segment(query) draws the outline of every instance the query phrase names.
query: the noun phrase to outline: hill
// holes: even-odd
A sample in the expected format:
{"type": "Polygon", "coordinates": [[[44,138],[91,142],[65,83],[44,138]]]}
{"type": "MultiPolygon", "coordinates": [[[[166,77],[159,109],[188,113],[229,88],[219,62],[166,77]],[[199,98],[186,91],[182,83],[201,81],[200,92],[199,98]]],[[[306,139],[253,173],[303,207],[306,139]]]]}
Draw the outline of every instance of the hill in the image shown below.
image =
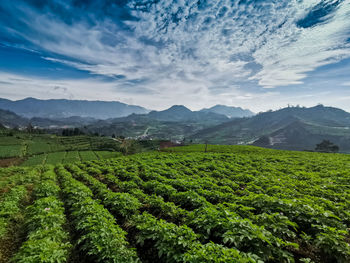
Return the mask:
{"type": "Polygon", "coordinates": [[[202,142],[207,141],[218,144],[255,144],[260,146],[269,147],[280,149],[305,150],[313,150],[316,144],[324,139],[328,139],[340,146],[341,150],[346,151],[350,151],[350,113],[344,111],[340,109],[320,105],[310,108],[290,107],[275,111],[264,112],[250,118],[241,118],[199,131],[190,137],[195,141],[202,142]]]}
{"type": "Polygon", "coordinates": [[[58,99],[42,100],[31,98],[27,98],[22,100],[13,101],[5,99],[0,99],[0,109],[10,110],[19,115],[29,118],[35,117],[48,118],[63,118],[75,116],[84,117],[89,117],[97,119],[106,119],[127,116],[133,113],[138,113],[140,114],[150,112],[143,107],[130,105],[115,101],[97,101],[75,100],[58,99]]]}
{"type": "Polygon", "coordinates": [[[0,125],[3,126],[11,128],[19,127],[28,125],[29,124],[29,120],[25,118],[21,117],[14,113],[10,111],[6,110],[1,110],[0,108],[0,125]]]}
{"type": "Polygon", "coordinates": [[[7,129],[3,129],[0,125],[0,167],[4,167],[12,165],[31,166],[41,164],[47,164],[68,163],[78,161],[86,161],[114,157],[123,154],[129,154],[138,152],[149,151],[159,148],[161,141],[154,140],[152,141],[117,139],[109,137],[104,137],[83,135],[71,136],[59,136],[51,134],[37,133],[32,133],[25,131],[7,129]]]}
{"type": "Polygon", "coordinates": [[[255,114],[251,111],[247,109],[243,109],[240,107],[236,107],[221,105],[216,105],[210,108],[208,108],[202,109],[201,112],[211,112],[224,115],[230,118],[235,118],[250,117],[254,115],[255,114]]]}
{"type": "Polygon", "coordinates": [[[152,111],[146,116],[152,119],[163,121],[180,121],[187,120],[193,118],[193,112],[189,109],[182,105],[174,105],[168,109],[161,111],[152,111]]]}
{"type": "Polygon", "coordinates": [[[342,152],[350,152],[350,132],[349,127],[338,127],[328,126],[313,124],[298,120],[298,121],[293,122],[286,126],[271,133],[264,135],[257,140],[253,142],[253,145],[278,149],[297,150],[314,150],[316,145],[323,140],[329,140],[339,146],[340,146],[342,152]]]}
{"type": "Polygon", "coordinates": [[[180,140],[202,129],[229,121],[229,118],[224,115],[208,112],[192,111],[181,105],[175,105],[164,111],[152,111],[147,114],[134,114],[121,118],[117,118],[99,121],[87,126],[86,132],[98,133],[111,136],[112,134],[125,136],[126,137],[131,137],[155,139],[165,139],[180,140]]]}
{"type": "Polygon", "coordinates": [[[72,117],[62,118],[48,118],[34,117],[30,119],[30,121],[33,126],[42,128],[47,129],[74,127],[79,127],[89,125],[99,120],[90,117],[70,116],[72,117]]]}
{"type": "Polygon", "coordinates": [[[178,122],[192,122],[209,123],[207,122],[214,123],[219,123],[224,122],[230,120],[225,115],[212,112],[195,111],[191,111],[191,110],[182,105],[174,105],[168,109],[161,111],[152,111],[146,115],[148,118],[161,121],[178,122]]]}
{"type": "MultiPolygon", "coordinates": [[[[196,143],[202,143],[206,142],[218,144],[249,144],[278,149],[301,150],[313,150],[317,144],[324,140],[329,140],[339,146],[341,152],[350,152],[350,114],[340,109],[321,105],[309,108],[301,107],[289,107],[274,111],[263,112],[251,117],[237,118],[230,118],[225,115],[205,110],[193,111],[181,105],[175,105],[163,111],[154,111],[144,114],[133,114],[123,117],[100,120],[89,117],[76,116],[49,118],[37,117],[26,119],[8,111],[0,110],[0,124],[11,127],[24,127],[30,122],[33,126],[48,129],[53,133],[61,133],[62,128],[78,127],[87,134],[97,134],[108,136],[122,136],[135,139],[143,139],[170,140],[177,141],[185,139],[196,143]]],[[[219,108],[224,109],[221,105],[219,108]]]]}
{"type": "Polygon", "coordinates": [[[6,110],[0,110],[0,127],[17,128],[25,128],[30,124],[34,127],[44,129],[50,129],[57,128],[55,129],[66,128],[79,127],[91,124],[97,121],[96,119],[89,117],[83,117],[75,116],[64,118],[44,118],[38,117],[28,118],[22,117],[10,111],[6,110]]]}

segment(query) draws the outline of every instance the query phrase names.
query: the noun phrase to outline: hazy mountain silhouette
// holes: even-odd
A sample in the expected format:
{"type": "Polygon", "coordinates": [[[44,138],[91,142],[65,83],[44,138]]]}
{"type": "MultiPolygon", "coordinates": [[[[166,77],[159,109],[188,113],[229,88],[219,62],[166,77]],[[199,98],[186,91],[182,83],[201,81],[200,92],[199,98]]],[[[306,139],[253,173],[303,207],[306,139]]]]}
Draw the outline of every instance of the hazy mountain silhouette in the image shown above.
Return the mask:
{"type": "Polygon", "coordinates": [[[241,107],[237,107],[221,105],[216,105],[210,108],[205,108],[200,111],[203,112],[212,112],[224,115],[230,118],[236,118],[249,117],[254,115],[255,114],[251,111],[247,109],[242,109],[241,107]]]}
{"type": "Polygon", "coordinates": [[[98,119],[106,119],[127,116],[133,113],[138,113],[140,114],[149,112],[149,110],[139,106],[128,105],[117,101],[97,101],[75,100],[58,99],[42,100],[31,98],[27,98],[22,100],[13,101],[6,99],[0,99],[0,109],[9,110],[24,117],[30,118],[34,117],[49,118],[62,118],[75,116],[86,117],[90,117],[98,119]]]}

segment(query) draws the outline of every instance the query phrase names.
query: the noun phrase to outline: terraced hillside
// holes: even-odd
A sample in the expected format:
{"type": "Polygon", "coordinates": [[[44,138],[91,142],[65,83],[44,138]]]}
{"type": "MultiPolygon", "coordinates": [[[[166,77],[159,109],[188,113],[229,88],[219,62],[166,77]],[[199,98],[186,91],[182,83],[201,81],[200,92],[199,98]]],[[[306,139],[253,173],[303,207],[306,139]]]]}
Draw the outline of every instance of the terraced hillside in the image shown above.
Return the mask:
{"type": "Polygon", "coordinates": [[[0,132],[0,158],[13,157],[20,157],[36,155],[46,153],[65,151],[73,151],[96,150],[118,150],[120,143],[117,142],[109,138],[89,136],[73,136],[69,137],[46,134],[32,134],[21,132],[16,133],[12,131],[6,131],[2,133],[0,132]],[[11,133],[11,136],[8,134],[11,133]]]}
{"type": "Polygon", "coordinates": [[[59,136],[47,134],[34,134],[11,130],[0,129],[0,167],[4,167],[12,165],[32,166],[42,164],[48,164],[67,163],[77,161],[84,161],[95,160],[113,157],[121,156],[120,142],[109,138],[93,136],[72,136],[68,137],[64,136],[59,136]]]}
{"type": "Polygon", "coordinates": [[[34,168],[9,168],[0,170],[1,205],[0,210],[0,262],[56,262],[328,262],[350,262],[350,155],[278,151],[246,146],[209,146],[207,152],[203,152],[203,145],[195,146],[174,148],[174,152],[153,152],[112,159],[54,166],[38,166],[34,168]]]}

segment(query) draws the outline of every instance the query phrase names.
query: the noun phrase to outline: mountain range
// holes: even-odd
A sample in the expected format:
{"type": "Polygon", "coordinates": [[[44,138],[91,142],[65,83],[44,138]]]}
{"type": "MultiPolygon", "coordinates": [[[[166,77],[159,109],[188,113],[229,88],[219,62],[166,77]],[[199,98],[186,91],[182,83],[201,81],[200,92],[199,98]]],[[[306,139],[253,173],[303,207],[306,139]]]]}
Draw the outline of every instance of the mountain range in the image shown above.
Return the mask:
{"type": "Polygon", "coordinates": [[[340,109],[331,107],[326,107],[322,105],[309,108],[301,107],[289,107],[274,111],[263,112],[250,118],[243,118],[237,119],[211,127],[202,130],[190,136],[193,141],[198,142],[208,141],[215,144],[248,144],[279,149],[300,150],[313,150],[316,144],[325,138],[333,142],[340,145],[343,150],[350,151],[350,113],[344,111],[340,109]]]}
{"type": "Polygon", "coordinates": [[[240,107],[231,107],[224,105],[216,105],[212,107],[207,109],[207,108],[202,109],[201,111],[204,112],[211,112],[224,115],[230,118],[235,118],[250,117],[256,114],[253,113],[253,112],[247,109],[243,109],[240,107]]]}
{"type": "MultiPolygon", "coordinates": [[[[38,111],[39,116],[35,115],[34,107],[29,109],[27,114],[19,114],[24,111],[23,101],[38,103],[36,99],[28,99],[22,100],[21,107],[16,108],[16,113],[6,110],[0,110],[0,124],[8,127],[25,126],[30,123],[34,126],[49,129],[54,128],[56,132],[63,128],[72,127],[78,127],[87,133],[97,133],[107,136],[111,135],[145,139],[160,139],[183,140],[199,143],[207,142],[214,144],[251,144],[270,148],[294,150],[313,150],[316,144],[326,139],[340,146],[341,151],[350,153],[350,113],[337,108],[320,105],[308,108],[304,107],[289,107],[273,111],[263,112],[255,115],[250,111],[235,107],[230,107],[222,105],[217,105],[211,108],[198,111],[193,111],[181,105],[175,105],[163,111],[149,111],[141,107],[128,105],[120,103],[126,109],[132,109],[141,112],[132,112],[126,116],[119,117],[127,113],[121,111],[113,113],[108,103],[103,105],[107,105],[111,118],[95,118],[88,115],[101,116],[102,112],[89,113],[89,109],[83,108],[90,106],[82,101],[73,101],[64,102],[63,105],[72,105],[76,102],[86,106],[61,113],[56,109],[62,109],[63,106],[56,106],[47,113],[45,107],[38,111]],[[84,114],[75,116],[69,114],[84,112],[84,114]],[[48,115],[56,118],[42,117],[48,115]]],[[[48,104],[57,105],[59,100],[44,101],[48,104]]],[[[2,98],[1,102],[7,101],[2,98]]]]}
{"type": "Polygon", "coordinates": [[[23,117],[30,118],[36,117],[45,118],[65,118],[74,116],[95,118],[96,119],[104,119],[128,116],[133,113],[141,114],[148,113],[149,110],[139,106],[130,105],[116,101],[97,101],[75,100],[58,99],[42,100],[31,98],[26,98],[22,100],[13,101],[11,100],[0,98],[0,109],[9,110],[23,117]]]}
{"type": "Polygon", "coordinates": [[[320,105],[308,108],[304,107],[289,107],[274,111],[263,112],[250,117],[236,118],[229,118],[225,115],[204,111],[193,112],[183,106],[177,105],[163,111],[140,115],[134,114],[127,117],[111,119],[90,124],[87,129],[107,135],[113,134],[140,138],[159,139],[184,139],[197,143],[207,142],[213,144],[250,144],[270,148],[294,150],[314,150],[315,145],[326,139],[338,144],[343,152],[350,152],[350,113],[337,108],[320,105]]]}
{"type": "Polygon", "coordinates": [[[228,121],[231,119],[224,115],[212,112],[192,111],[184,106],[180,105],[174,105],[168,109],[161,111],[152,111],[147,114],[133,114],[126,117],[103,120],[93,123],[86,128],[86,130],[95,133],[101,133],[105,135],[112,135],[110,134],[122,135],[126,137],[146,138],[163,139],[180,140],[200,130],[220,124],[228,121]]]}
{"type": "MultiPolygon", "coordinates": [[[[150,112],[150,110],[144,108],[140,106],[130,105],[116,101],[97,101],[75,100],[57,99],[43,100],[32,98],[27,98],[20,100],[14,101],[2,98],[0,98],[0,109],[11,111],[23,117],[30,118],[38,118],[59,119],[71,117],[78,117],[99,119],[106,120],[104,119],[125,117],[133,114],[146,114],[150,112]]],[[[202,109],[190,118],[202,118],[203,114],[200,113],[215,113],[226,116],[229,118],[249,117],[255,114],[249,110],[245,110],[239,107],[235,107],[220,105],[216,105],[208,109],[202,109]]],[[[192,111],[181,105],[175,105],[168,109],[163,111],[152,111],[150,117],[160,120],[170,120],[167,117],[168,114],[177,115],[180,119],[173,119],[173,121],[182,120],[192,111]]]]}

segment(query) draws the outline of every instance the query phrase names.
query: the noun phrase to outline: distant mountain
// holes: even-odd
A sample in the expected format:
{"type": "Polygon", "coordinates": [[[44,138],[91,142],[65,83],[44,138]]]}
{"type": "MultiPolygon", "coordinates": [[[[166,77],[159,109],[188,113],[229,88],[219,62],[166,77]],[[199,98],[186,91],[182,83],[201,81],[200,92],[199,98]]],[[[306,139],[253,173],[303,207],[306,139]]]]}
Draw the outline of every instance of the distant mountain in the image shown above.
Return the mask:
{"type": "Polygon", "coordinates": [[[255,114],[251,111],[247,109],[243,109],[240,107],[236,107],[221,105],[216,105],[210,108],[205,108],[200,111],[203,112],[211,112],[224,115],[230,118],[235,118],[250,117],[254,115],[255,114]]]}
{"type": "Polygon", "coordinates": [[[220,123],[230,120],[225,115],[212,112],[192,111],[184,106],[180,105],[174,105],[168,109],[161,111],[152,111],[147,115],[149,118],[161,121],[169,121],[173,122],[184,121],[206,122],[210,121],[220,123]]]}
{"type": "Polygon", "coordinates": [[[122,135],[126,137],[151,138],[162,139],[181,139],[190,135],[202,129],[229,121],[230,119],[224,115],[208,112],[192,111],[181,105],[175,105],[163,111],[153,111],[147,114],[133,114],[126,117],[98,121],[87,127],[88,131],[95,133],[96,132],[106,135],[122,135]]]}
{"type": "Polygon", "coordinates": [[[257,114],[251,117],[237,118],[230,119],[224,115],[211,112],[201,111],[194,112],[181,105],[176,105],[164,111],[153,111],[147,114],[133,114],[127,117],[111,119],[96,122],[86,128],[91,131],[106,135],[121,135],[128,137],[155,139],[180,139],[185,138],[196,143],[202,143],[206,141],[215,144],[251,144],[270,148],[296,150],[313,150],[316,144],[325,139],[329,140],[340,146],[341,151],[350,152],[350,114],[340,109],[319,105],[311,108],[291,107],[257,114]]]}
{"type": "Polygon", "coordinates": [[[350,127],[337,127],[321,126],[315,125],[301,121],[295,121],[287,126],[269,134],[265,135],[261,137],[257,140],[253,142],[253,145],[270,148],[290,150],[314,150],[316,145],[323,140],[329,140],[339,146],[341,151],[346,152],[350,152],[350,127]]]}
{"type": "Polygon", "coordinates": [[[222,124],[204,129],[189,137],[197,142],[209,141],[210,143],[225,144],[251,144],[279,149],[302,150],[313,150],[316,144],[324,139],[328,139],[340,146],[341,150],[350,151],[350,113],[344,111],[340,109],[319,105],[311,108],[291,107],[285,108],[280,110],[261,113],[249,118],[236,119],[222,124]]]}
{"type": "Polygon", "coordinates": [[[36,117],[29,119],[18,115],[10,111],[6,110],[0,110],[0,124],[7,127],[12,128],[16,127],[21,128],[28,126],[30,124],[35,127],[44,128],[55,128],[74,127],[78,127],[88,125],[97,121],[96,119],[90,118],[85,118],[76,116],[65,118],[53,119],[36,117]]]}
{"type": "Polygon", "coordinates": [[[28,119],[21,117],[14,113],[10,111],[0,109],[0,122],[1,126],[10,127],[8,128],[22,127],[28,125],[29,123],[28,119]]]}
{"type": "Polygon", "coordinates": [[[193,112],[189,109],[184,106],[180,105],[174,105],[168,109],[161,111],[151,111],[148,115],[149,118],[158,120],[163,121],[180,121],[187,120],[193,117],[193,112]]]}
{"type": "Polygon", "coordinates": [[[0,110],[0,124],[9,127],[24,127],[30,123],[35,127],[47,128],[56,131],[68,127],[78,127],[87,133],[96,133],[109,136],[113,135],[145,139],[165,139],[180,140],[185,139],[197,143],[208,142],[214,144],[251,144],[270,148],[294,150],[313,150],[317,144],[324,140],[329,140],[339,146],[342,152],[350,152],[350,113],[337,108],[327,107],[320,105],[311,108],[299,107],[291,107],[260,113],[251,117],[237,118],[230,118],[225,115],[205,110],[193,111],[181,105],[176,105],[162,111],[154,111],[144,114],[133,114],[123,117],[100,120],[89,117],[76,116],[48,118],[43,117],[25,118],[6,110],[0,110]]]}
{"type": "Polygon", "coordinates": [[[30,118],[34,117],[47,118],[65,118],[74,116],[85,117],[89,117],[97,119],[106,119],[127,116],[133,113],[143,114],[149,112],[149,110],[139,106],[128,105],[117,101],[112,102],[108,101],[97,101],[75,100],[55,99],[45,100],[41,100],[33,98],[28,98],[21,100],[13,101],[5,99],[0,99],[0,109],[9,110],[24,117],[30,118]]]}
{"type": "Polygon", "coordinates": [[[86,117],[72,116],[73,117],[51,119],[47,118],[34,117],[30,119],[31,124],[35,127],[46,128],[53,128],[72,127],[78,127],[92,124],[98,120],[90,117],[86,117]]]}

